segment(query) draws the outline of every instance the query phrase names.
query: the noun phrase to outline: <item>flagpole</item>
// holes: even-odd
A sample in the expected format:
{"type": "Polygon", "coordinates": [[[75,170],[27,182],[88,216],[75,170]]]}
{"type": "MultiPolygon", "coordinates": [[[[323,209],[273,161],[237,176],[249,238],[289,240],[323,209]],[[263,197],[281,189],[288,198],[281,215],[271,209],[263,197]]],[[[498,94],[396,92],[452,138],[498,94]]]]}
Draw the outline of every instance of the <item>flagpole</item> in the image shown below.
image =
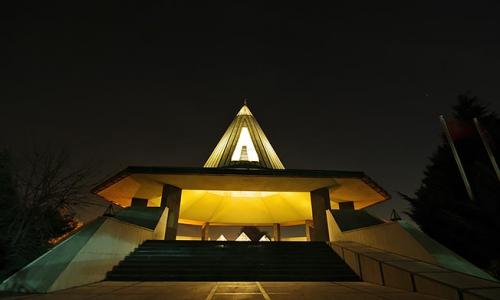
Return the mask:
{"type": "Polygon", "coordinates": [[[440,115],[440,120],[444,130],[445,134],[446,137],[450,146],[451,150],[459,170],[461,177],[463,181],[468,195],[471,200],[474,200],[474,198],[470,184],[468,180],[464,169],[459,156],[452,138],[447,125],[446,121],[443,116],[444,115],[440,115]]]}
{"type": "Polygon", "coordinates": [[[497,163],[490,146],[485,137],[484,133],[481,129],[481,127],[477,118],[473,118],[474,123],[477,130],[484,146],[492,164],[499,182],[500,180],[500,171],[497,163]]]}

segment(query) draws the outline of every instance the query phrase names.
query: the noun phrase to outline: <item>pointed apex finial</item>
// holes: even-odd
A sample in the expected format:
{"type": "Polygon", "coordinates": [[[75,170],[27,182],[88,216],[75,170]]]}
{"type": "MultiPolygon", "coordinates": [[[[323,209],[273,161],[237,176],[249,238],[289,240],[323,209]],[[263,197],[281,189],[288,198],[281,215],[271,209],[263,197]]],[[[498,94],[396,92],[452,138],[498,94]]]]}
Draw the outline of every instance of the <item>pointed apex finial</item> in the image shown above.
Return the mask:
{"type": "Polygon", "coordinates": [[[252,114],[249,108],[248,109],[246,98],[244,100],[244,104],[240,110],[237,115],[252,115],[252,114]]]}
{"type": "Polygon", "coordinates": [[[248,98],[246,97],[244,97],[243,100],[244,105],[247,106],[248,104],[248,98]]]}

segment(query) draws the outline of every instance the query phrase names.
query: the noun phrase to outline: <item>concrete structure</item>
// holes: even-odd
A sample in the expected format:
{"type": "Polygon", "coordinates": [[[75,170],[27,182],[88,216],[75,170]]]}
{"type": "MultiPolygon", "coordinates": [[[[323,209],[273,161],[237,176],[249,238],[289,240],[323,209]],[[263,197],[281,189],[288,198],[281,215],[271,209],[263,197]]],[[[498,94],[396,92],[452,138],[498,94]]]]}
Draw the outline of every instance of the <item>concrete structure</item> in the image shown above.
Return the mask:
{"type": "MultiPolygon", "coordinates": [[[[469,299],[500,299],[500,283],[491,278],[484,279],[478,276],[452,270],[439,265],[429,263],[406,256],[400,255],[354,242],[340,241],[330,243],[333,250],[338,253],[359,276],[366,282],[398,289],[452,300],[469,299]]],[[[484,276],[486,274],[478,274],[484,276]]]]}
{"type": "Polygon", "coordinates": [[[362,172],[302,170],[286,169],[248,107],[244,105],[228,128],[205,164],[204,168],[138,167],[129,167],[110,178],[95,188],[93,192],[107,200],[123,207],[129,207],[134,199],[143,199],[148,207],[169,207],[168,225],[166,239],[175,241],[178,224],[199,225],[201,238],[206,239],[209,226],[273,226],[275,235],[274,239],[279,241],[282,227],[303,224],[311,235],[303,237],[310,240],[324,241],[328,239],[327,225],[324,210],[332,208],[353,209],[362,209],[388,199],[389,195],[370,178],[362,172]]]}
{"type": "Polygon", "coordinates": [[[383,222],[369,215],[363,211],[338,211],[330,210],[326,212],[328,224],[329,238],[330,241],[345,241],[354,242],[388,252],[404,256],[420,261],[437,265],[458,272],[462,272],[474,276],[490,280],[494,280],[490,275],[478,268],[429,237],[406,221],[390,222],[383,222]]]}
{"type": "Polygon", "coordinates": [[[0,291],[11,291],[29,293],[42,293],[65,289],[104,280],[107,272],[140,244],[145,240],[158,239],[164,239],[168,209],[157,209],[131,208],[123,211],[114,217],[100,217],[57,245],[52,249],[4,281],[0,286],[0,291]]]}
{"type": "Polygon", "coordinates": [[[452,299],[488,299],[489,295],[497,295],[498,284],[493,278],[405,222],[385,222],[366,213],[363,209],[389,199],[389,195],[363,172],[286,169],[245,103],[202,168],[146,167],[129,167],[108,179],[93,189],[94,193],[124,209],[114,216],[100,217],[0,284],[0,290],[23,292],[49,292],[99,281],[105,279],[106,273],[145,240],[208,240],[210,229],[216,226],[271,226],[273,241],[323,241],[329,243],[351,269],[365,281],[375,284],[452,299]],[[287,226],[304,226],[304,236],[285,238],[281,236],[287,226]],[[199,226],[199,234],[195,236],[178,236],[179,224],[199,226]]]}

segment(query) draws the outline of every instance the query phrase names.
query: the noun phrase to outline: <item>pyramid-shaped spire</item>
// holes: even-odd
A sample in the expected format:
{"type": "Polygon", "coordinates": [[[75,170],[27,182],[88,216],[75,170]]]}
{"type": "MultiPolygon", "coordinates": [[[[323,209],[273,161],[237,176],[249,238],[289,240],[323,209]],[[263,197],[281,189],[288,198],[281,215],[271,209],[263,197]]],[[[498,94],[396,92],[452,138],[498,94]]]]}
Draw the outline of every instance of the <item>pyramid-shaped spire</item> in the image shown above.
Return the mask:
{"type": "Polygon", "coordinates": [[[211,154],[204,166],[207,168],[249,166],[274,169],[284,169],[283,165],[260,126],[248,107],[245,100],[245,103],[236,116],[211,154]]]}

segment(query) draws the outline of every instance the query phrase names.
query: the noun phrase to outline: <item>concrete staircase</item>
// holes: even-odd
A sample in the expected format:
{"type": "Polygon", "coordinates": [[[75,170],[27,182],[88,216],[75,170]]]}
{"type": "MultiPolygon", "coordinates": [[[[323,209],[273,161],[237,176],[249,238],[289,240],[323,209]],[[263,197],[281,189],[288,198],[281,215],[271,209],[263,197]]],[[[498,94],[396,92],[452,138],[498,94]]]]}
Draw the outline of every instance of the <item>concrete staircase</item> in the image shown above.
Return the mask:
{"type": "Polygon", "coordinates": [[[170,241],[150,240],[144,242],[107,274],[107,280],[124,281],[359,281],[358,277],[334,251],[325,242],[242,242],[226,241],[222,242],[214,241],[170,241]]]}

